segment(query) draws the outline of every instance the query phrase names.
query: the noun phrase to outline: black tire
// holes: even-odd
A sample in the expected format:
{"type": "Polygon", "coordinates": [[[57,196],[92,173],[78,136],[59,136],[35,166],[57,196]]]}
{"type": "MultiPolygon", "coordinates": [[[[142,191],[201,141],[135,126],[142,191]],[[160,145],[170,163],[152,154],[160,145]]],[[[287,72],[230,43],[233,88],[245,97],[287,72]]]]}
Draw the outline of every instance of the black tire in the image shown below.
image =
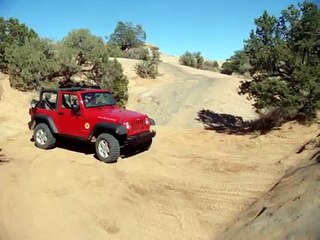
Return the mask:
{"type": "Polygon", "coordinates": [[[105,133],[101,134],[100,134],[96,140],[95,146],[96,154],[99,159],[100,160],[107,163],[112,163],[117,161],[117,160],[120,156],[120,146],[118,140],[113,136],[109,134],[105,133]],[[102,149],[105,144],[107,144],[107,148],[110,150],[104,150],[102,149]],[[101,153],[104,152],[105,152],[105,154],[101,153]]]}
{"type": "Polygon", "coordinates": [[[47,124],[43,123],[41,123],[37,125],[36,126],[34,129],[33,137],[35,144],[38,148],[45,149],[50,149],[54,147],[56,142],[56,138],[53,135],[50,129],[47,124]]]}

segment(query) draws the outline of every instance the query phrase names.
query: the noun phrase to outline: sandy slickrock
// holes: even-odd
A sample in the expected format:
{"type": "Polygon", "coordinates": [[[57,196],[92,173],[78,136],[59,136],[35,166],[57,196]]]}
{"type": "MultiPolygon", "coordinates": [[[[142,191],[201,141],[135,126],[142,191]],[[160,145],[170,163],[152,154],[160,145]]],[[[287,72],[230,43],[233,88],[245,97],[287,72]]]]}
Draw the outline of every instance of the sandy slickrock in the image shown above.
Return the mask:
{"type": "Polygon", "coordinates": [[[157,131],[157,135],[150,150],[130,157],[121,159],[115,164],[105,164],[93,158],[92,149],[85,145],[65,143],[54,149],[46,151],[36,148],[30,140],[32,132],[27,129],[29,102],[33,96],[11,89],[6,75],[0,75],[0,84],[4,90],[0,101],[0,140],[1,154],[12,160],[0,164],[0,239],[11,240],[30,239],[34,240],[79,239],[97,240],[114,239],[209,239],[218,235],[242,212],[272,187],[295,162],[289,158],[304,141],[313,137],[318,128],[314,125],[310,127],[286,124],[281,131],[276,131],[262,137],[226,135],[204,130],[202,125],[195,120],[197,111],[206,108],[216,111],[240,115],[246,120],[256,117],[244,96],[238,96],[235,90],[239,84],[239,79],[219,74],[196,70],[166,62],[160,63],[160,79],[139,79],[132,70],[136,61],[120,59],[130,80],[130,93],[129,108],[148,113],[160,124],[154,127],[157,131]]]}

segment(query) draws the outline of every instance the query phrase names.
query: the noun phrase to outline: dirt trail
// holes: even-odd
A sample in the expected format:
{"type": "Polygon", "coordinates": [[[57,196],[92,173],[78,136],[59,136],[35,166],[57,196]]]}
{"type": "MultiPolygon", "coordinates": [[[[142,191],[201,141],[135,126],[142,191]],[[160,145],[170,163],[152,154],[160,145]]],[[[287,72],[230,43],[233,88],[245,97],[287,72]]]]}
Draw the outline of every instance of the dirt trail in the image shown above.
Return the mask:
{"type": "MultiPolygon", "coordinates": [[[[108,165],[97,161],[90,155],[59,148],[49,151],[37,150],[30,141],[30,133],[26,131],[5,144],[4,152],[13,159],[10,163],[3,164],[0,169],[0,180],[2,184],[0,199],[0,211],[2,219],[0,230],[2,239],[158,239],[207,239],[222,230],[238,213],[260,197],[262,193],[268,190],[283,173],[284,167],[278,160],[283,158],[299,142],[292,142],[289,129],[284,134],[288,136],[282,139],[274,135],[266,138],[254,139],[243,137],[223,136],[202,130],[169,129],[161,127],[157,129],[159,134],[151,150],[129,158],[120,160],[117,164],[108,165]]],[[[299,129],[304,136],[311,135],[310,129],[299,129]]]]}
{"type": "MultiPolygon", "coordinates": [[[[160,75],[157,80],[149,79],[145,80],[132,76],[131,79],[130,92],[128,107],[130,107],[149,114],[154,117],[159,125],[183,127],[185,128],[202,127],[200,123],[195,120],[198,112],[204,108],[212,110],[216,112],[231,114],[242,116],[245,121],[257,117],[251,108],[251,103],[244,97],[237,94],[240,79],[217,73],[195,69],[171,63],[162,62],[159,66],[160,75]]],[[[126,59],[120,59],[120,62],[126,66],[127,74],[134,73],[133,69],[134,61],[126,59]]]]}
{"type": "MultiPolygon", "coordinates": [[[[194,112],[187,112],[184,108],[193,99],[192,111],[206,103],[202,97],[197,96],[209,96],[209,89],[224,89],[223,84],[238,85],[228,78],[224,81],[217,79],[213,80],[207,76],[213,74],[196,71],[188,75],[189,68],[181,70],[174,65],[162,64],[160,69],[163,75],[159,81],[138,79],[130,69],[135,63],[129,62],[124,66],[130,78],[131,106],[138,106],[135,100],[141,98],[140,104],[150,104],[150,100],[142,94],[160,94],[159,108],[149,115],[156,115],[157,121],[166,126],[156,126],[157,136],[150,150],[128,158],[121,159],[115,164],[105,164],[94,159],[88,148],[80,146],[73,148],[66,144],[61,147],[48,151],[37,149],[30,140],[31,132],[26,129],[28,118],[27,109],[31,95],[20,93],[9,88],[5,79],[3,98],[0,103],[0,131],[4,134],[0,136],[2,151],[10,161],[0,166],[0,239],[12,240],[29,239],[35,240],[42,239],[170,239],[207,239],[220,233],[233,219],[272,186],[290,164],[295,164],[285,159],[305,140],[314,136],[317,126],[308,127],[287,125],[281,131],[257,138],[246,136],[235,136],[219,134],[198,128],[191,128],[195,122],[189,123],[185,117],[193,116],[194,112]],[[179,90],[182,96],[173,93],[179,90]],[[165,115],[171,115],[172,122],[165,115]],[[173,120],[179,123],[180,127],[176,126],[173,120]],[[193,89],[200,87],[199,93],[193,89]],[[188,79],[182,80],[186,74],[188,79]],[[179,103],[175,107],[172,103],[179,103]]],[[[244,111],[245,101],[239,99],[230,105],[237,111],[244,111]]],[[[214,107],[219,108],[215,94],[210,100],[214,107]]],[[[238,98],[234,92],[234,96],[226,96],[224,102],[238,98]]],[[[252,110],[247,108],[246,116],[251,116],[252,110]]]]}

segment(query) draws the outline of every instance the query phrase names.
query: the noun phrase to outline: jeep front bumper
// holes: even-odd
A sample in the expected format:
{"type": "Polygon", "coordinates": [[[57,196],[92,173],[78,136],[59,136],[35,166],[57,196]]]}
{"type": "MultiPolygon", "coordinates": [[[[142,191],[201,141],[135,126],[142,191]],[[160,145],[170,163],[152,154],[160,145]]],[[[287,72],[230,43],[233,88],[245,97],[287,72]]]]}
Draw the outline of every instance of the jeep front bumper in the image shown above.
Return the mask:
{"type": "Polygon", "coordinates": [[[156,132],[152,130],[153,131],[144,132],[137,135],[131,136],[130,136],[125,140],[123,146],[121,147],[130,147],[137,146],[141,144],[145,143],[149,141],[154,137],[156,136],[156,132]]]}

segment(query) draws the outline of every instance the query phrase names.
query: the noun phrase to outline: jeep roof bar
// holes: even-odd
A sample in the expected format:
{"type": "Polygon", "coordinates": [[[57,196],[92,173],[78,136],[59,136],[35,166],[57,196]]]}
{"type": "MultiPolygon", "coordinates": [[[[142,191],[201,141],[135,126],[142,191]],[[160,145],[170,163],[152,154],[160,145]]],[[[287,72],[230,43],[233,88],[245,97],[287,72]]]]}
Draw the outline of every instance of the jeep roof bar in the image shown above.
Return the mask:
{"type": "Polygon", "coordinates": [[[98,87],[77,87],[61,88],[61,87],[56,90],[60,91],[58,90],[69,91],[79,91],[84,90],[99,89],[99,90],[102,88],[98,87]]]}
{"type": "Polygon", "coordinates": [[[63,88],[65,87],[55,88],[41,88],[41,91],[55,92],[63,90],[64,91],[79,91],[84,90],[99,89],[100,91],[101,87],[97,86],[93,86],[91,87],[67,87],[63,88]]]}

